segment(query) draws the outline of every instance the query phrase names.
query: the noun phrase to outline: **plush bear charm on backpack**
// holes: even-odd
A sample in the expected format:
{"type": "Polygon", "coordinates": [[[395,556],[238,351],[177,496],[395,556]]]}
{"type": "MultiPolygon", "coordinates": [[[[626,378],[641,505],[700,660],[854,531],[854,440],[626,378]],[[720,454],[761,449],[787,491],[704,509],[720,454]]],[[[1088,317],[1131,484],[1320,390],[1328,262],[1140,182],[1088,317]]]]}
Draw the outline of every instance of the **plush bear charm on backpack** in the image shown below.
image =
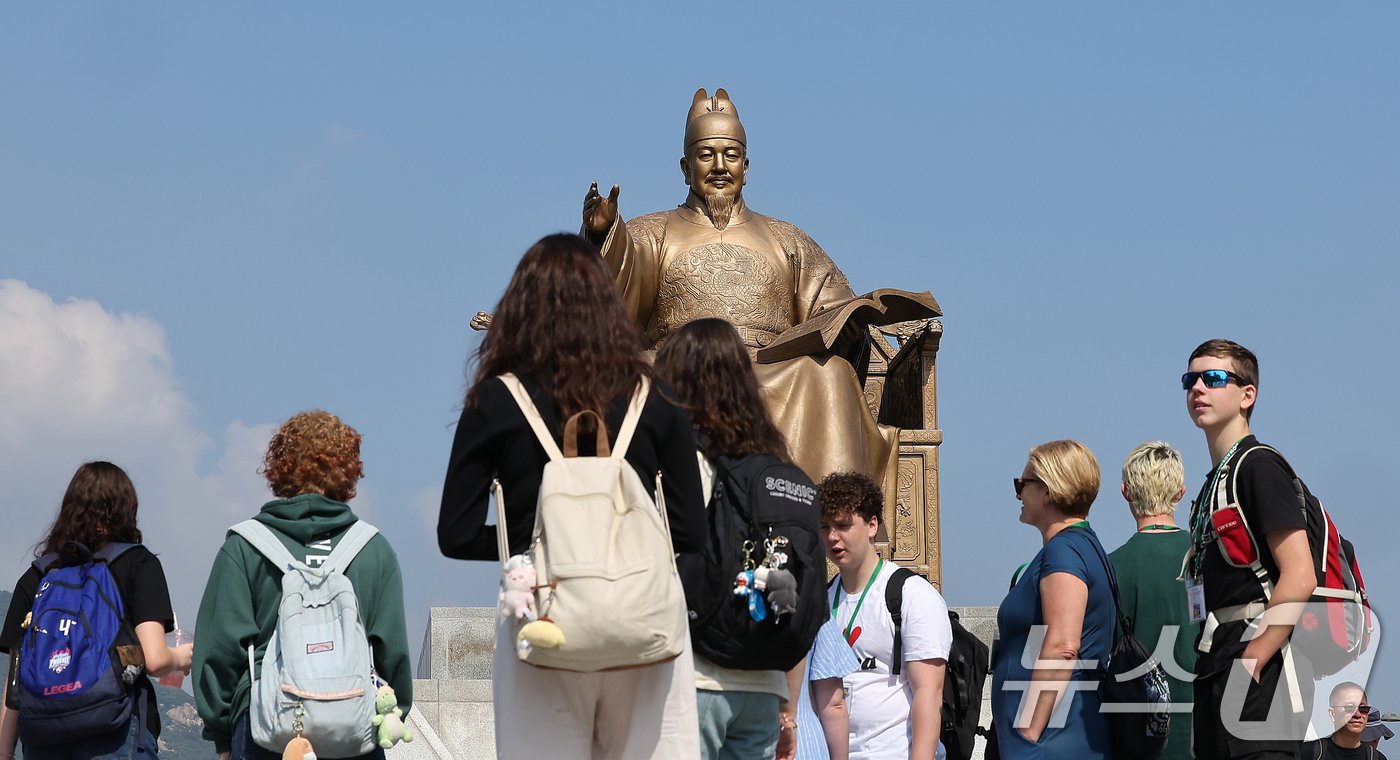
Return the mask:
{"type": "Polygon", "coordinates": [[[532,562],[527,555],[513,555],[504,565],[502,587],[499,598],[501,612],[512,619],[534,621],[537,616],[537,611],[534,587],[537,575],[532,562]]]}
{"type": "Polygon", "coordinates": [[[789,539],[779,534],[768,542],[768,555],[764,565],[758,569],[765,575],[765,584],[761,588],[765,590],[768,603],[777,624],[782,615],[796,612],[798,599],[797,582],[795,576],[785,568],[789,558],[784,550],[790,543],[789,539]]]}
{"type": "Polygon", "coordinates": [[[767,581],[767,588],[766,592],[768,603],[775,617],[775,623],[782,615],[795,613],[797,609],[798,593],[797,580],[791,572],[785,569],[777,568],[769,571],[767,581]]]}

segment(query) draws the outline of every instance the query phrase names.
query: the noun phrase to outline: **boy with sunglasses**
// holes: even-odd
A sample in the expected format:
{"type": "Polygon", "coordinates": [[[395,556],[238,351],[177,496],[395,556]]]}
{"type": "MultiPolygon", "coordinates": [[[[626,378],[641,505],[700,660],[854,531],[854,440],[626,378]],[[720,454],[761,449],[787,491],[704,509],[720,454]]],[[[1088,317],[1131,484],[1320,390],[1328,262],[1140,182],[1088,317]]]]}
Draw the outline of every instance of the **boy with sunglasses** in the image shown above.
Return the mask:
{"type": "Polygon", "coordinates": [[[1368,704],[1366,694],[1359,684],[1347,681],[1336,685],[1331,691],[1328,713],[1334,724],[1334,733],[1329,737],[1306,743],[1301,754],[1304,760],[1386,760],[1384,755],[1374,747],[1363,745],[1362,735],[1368,725],[1368,718],[1373,708],[1368,704]]]}
{"type": "Polygon", "coordinates": [[[1260,445],[1249,429],[1257,396],[1259,371],[1256,355],[1236,342],[1215,338],[1193,350],[1182,382],[1190,418],[1205,434],[1213,466],[1193,504],[1190,522],[1192,546],[1184,564],[1187,599],[1193,620],[1203,622],[1194,686],[1194,756],[1200,758],[1297,758],[1308,719],[1312,680],[1284,649],[1302,603],[1306,603],[1317,582],[1305,521],[1288,465],[1271,449],[1253,452],[1231,473],[1242,452],[1260,445]],[[1220,540],[1221,530],[1253,543],[1263,566],[1260,575],[1227,560],[1227,543],[1220,540]],[[1214,519],[1211,511],[1219,488],[1231,483],[1244,525],[1214,519]]]}

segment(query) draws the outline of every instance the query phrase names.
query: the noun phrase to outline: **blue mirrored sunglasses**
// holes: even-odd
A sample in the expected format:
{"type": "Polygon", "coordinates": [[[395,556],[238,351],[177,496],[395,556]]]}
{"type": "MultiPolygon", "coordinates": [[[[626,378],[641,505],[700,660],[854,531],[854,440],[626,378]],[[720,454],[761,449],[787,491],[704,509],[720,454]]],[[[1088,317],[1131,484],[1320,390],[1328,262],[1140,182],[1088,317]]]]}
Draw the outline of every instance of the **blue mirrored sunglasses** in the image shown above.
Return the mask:
{"type": "Polygon", "coordinates": [[[1212,369],[1199,372],[1188,372],[1183,374],[1181,378],[1183,390],[1190,390],[1196,383],[1199,378],[1207,388],[1223,388],[1233,379],[1238,385],[1243,386],[1247,384],[1242,377],[1230,371],[1218,369],[1212,369]]]}

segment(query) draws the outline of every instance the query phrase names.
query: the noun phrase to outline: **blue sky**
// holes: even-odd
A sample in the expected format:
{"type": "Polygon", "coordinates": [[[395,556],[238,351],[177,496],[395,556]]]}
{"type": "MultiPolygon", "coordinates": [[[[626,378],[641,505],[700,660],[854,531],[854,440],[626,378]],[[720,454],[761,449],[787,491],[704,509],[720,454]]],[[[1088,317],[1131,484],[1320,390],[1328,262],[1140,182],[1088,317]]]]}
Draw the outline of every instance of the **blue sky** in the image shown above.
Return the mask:
{"type": "MultiPolygon", "coordinates": [[[[1105,492],[1090,517],[1110,548],[1126,540],[1132,525],[1116,492],[1118,464],[1135,443],[1161,437],[1183,449],[1193,492],[1210,463],[1176,384],[1190,350],[1205,337],[1230,336],[1258,352],[1263,374],[1254,430],[1286,453],[1356,544],[1381,615],[1400,606],[1391,515],[1391,430],[1400,419],[1392,309],[1400,243],[1396,7],[1394,3],[926,3],[859,9],[849,4],[756,3],[736,14],[724,8],[518,4],[10,4],[0,19],[0,418],[0,478],[8,492],[1,572],[18,576],[78,462],[107,457],[129,468],[143,496],[143,527],[168,567],[178,611],[192,621],[203,579],[225,526],[253,512],[266,496],[255,469],[270,426],[307,407],[327,407],[364,432],[368,478],[355,505],[392,538],[411,584],[409,619],[419,637],[430,606],[493,603],[493,569],[440,559],[433,538],[436,503],[474,336],[466,326],[474,311],[493,307],[520,252],[544,233],[574,229],[588,183],[621,184],[624,217],[672,206],[685,194],[677,166],[684,115],[695,87],[727,87],[750,133],[749,204],[804,227],[844,269],[858,291],[887,286],[931,289],[946,310],[940,377],[945,594],[953,604],[996,604],[1011,570],[1038,548],[1035,532],[1019,523],[1010,484],[1032,444],[1067,436],[1085,441],[1105,465],[1105,492]]],[[[1400,711],[1395,658],[1382,647],[1372,701],[1400,711]]]]}

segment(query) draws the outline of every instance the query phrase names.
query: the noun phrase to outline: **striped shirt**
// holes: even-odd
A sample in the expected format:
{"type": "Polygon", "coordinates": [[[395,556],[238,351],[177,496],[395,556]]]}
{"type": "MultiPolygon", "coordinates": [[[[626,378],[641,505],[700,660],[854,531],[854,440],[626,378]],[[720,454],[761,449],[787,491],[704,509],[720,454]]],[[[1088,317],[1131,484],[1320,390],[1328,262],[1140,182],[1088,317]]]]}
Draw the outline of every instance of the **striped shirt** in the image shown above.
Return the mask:
{"type": "Polygon", "coordinates": [[[820,629],[808,657],[807,668],[804,680],[808,686],[801,689],[799,698],[796,760],[829,760],[829,753],[822,727],[812,705],[810,682],[832,678],[841,679],[858,669],[860,664],[854,653],[843,637],[834,620],[828,620],[820,629]]]}

